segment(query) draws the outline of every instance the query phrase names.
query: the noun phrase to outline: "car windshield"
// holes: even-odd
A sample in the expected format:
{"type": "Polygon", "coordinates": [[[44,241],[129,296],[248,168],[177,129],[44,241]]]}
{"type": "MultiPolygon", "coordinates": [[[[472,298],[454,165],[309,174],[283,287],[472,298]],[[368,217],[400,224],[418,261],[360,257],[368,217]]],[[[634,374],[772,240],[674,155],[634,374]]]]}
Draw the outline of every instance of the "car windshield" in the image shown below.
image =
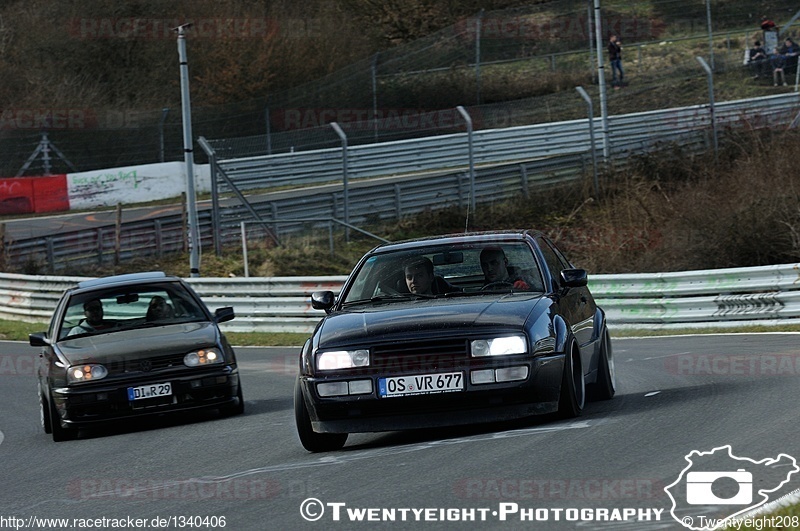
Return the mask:
{"type": "Polygon", "coordinates": [[[194,297],[180,283],[160,283],[100,289],[72,296],[60,324],[59,339],[81,336],[102,334],[138,328],[207,320],[205,313],[194,297]]]}
{"type": "Polygon", "coordinates": [[[530,247],[525,242],[497,242],[483,241],[443,245],[401,251],[379,252],[367,259],[356,273],[353,281],[343,300],[344,305],[372,303],[390,303],[395,301],[476,295],[498,292],[542,291],[544,285],[540,271],[530,247]]]}

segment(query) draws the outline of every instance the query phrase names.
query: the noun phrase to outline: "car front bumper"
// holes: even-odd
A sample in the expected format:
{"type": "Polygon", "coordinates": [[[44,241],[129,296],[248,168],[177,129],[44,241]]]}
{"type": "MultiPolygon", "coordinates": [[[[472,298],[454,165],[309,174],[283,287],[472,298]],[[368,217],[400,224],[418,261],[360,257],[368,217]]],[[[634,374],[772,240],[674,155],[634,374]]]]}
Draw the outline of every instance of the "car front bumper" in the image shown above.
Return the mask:
{"type": "Polygon", "coordinates": [[[157,375],[145,379],[141,378],[135,380],[99,382],[89,385],[70,387],[59,387],[51,389],[51,399],[63,426],[68,427],[90,426],[103,422],[140,417],[149,415],[208,408],[217,408],[236,404],[240,384],[238,370],[235,366],[223,366],[218,368],[190,374],[189,373],[157,375]],[[172,394],[168,396],[129,401],[127,388],[155,384],[169,382],[172,386],[172,394]]]}
{"type": "Polygon", "coordinates": [[[364,376],[343,376],[318,378],[301,377],[302,390],[313,428],[315,432],[342,433],[374,432],[503,421],[550,413],[557,410],[564,365],[564,354],[528,359],[523,364],[529,367],[528,378],[522,381],[503,383],[471,384],[468,369],[464,369],[465,387],[463,391],[445,393],[382,398],[377,395],[378,379],[386,375],[370,375],[373,382],[373,392],[369,394],[335,397],[320,397],[316,390],[316,384],[355,379],[362,380],[364,376]]]}

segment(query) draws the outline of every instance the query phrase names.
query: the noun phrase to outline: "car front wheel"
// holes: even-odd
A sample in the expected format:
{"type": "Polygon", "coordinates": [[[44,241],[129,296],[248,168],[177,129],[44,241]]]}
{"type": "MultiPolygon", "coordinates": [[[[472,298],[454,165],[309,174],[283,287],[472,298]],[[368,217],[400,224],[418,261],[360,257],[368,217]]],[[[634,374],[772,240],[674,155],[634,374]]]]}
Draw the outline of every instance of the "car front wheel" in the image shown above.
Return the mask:
{"type": "Polygon", "coordinates": [[[594,397],[600,400],[609,400],[615,395],[616,387],[616,381],[615,368],[612,347],[608,330],[604,327],[601,339],[600,350],[598,364],[598,372],[597,381],[594,385],[594,397]]]}
{"type": "Polygon", "coordinates": [[[52,431],[52,437],[54,442],[60,442],[74,439],[77,434],[77,430],[73,428],[66,428],[62,426],[54,402],[50,398],[49,403],[50,422],[52,431]]]}
{"type": "Polygon", "coordinates": [[[302,445],[307,450],[311,452],[322,452],[339,450],[344,446],[348,437],[347,433],[340,434],[336,433],[318,433],[313,430],[299,379],[295,384],[294,399],[294,408],[297,431],[302,445]]]}
{"type": "Polygon", "coordinates": [[[560,393],[558,413],[563,418],[575,418],[582,414],[585,402],[585,381],[583,372],[580,361],[580,356],[579,351],[573,340],[568,343],[567,355],[565,357],[564,369],[560,393]]]}
{"type": "Polygon", "coordinates": [[[42,390],[41,383],[38,386],[38,391],[40,410],[40,423],[43,429],[46,434],[52,434],[52,427],[50,413],[50,409],[46,398],[42,390]]]}

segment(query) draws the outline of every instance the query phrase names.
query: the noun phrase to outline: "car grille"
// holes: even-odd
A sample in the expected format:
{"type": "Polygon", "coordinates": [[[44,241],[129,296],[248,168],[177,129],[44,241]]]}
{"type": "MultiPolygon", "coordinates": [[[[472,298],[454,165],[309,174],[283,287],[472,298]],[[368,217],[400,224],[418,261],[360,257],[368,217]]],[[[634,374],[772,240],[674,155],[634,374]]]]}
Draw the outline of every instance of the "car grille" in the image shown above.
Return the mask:
{"type": "Polygon", "coordinates": [[[184,354],[172,354],[168,355],[130,360],[113,361],[105,365],[110,375],[143,372],[144,373],[169,369],[175,367],[185,367],[183,362],[184,354]]]}
{"type": "Polygon", "coordinates": [[[380,370],[383,374],[400,373],[411,371],[439,371],[464,367],[468,359],[468,341],[464,338],[430,340],[422,342],[401,342],[372,346],[372,368],[380,370]]]}

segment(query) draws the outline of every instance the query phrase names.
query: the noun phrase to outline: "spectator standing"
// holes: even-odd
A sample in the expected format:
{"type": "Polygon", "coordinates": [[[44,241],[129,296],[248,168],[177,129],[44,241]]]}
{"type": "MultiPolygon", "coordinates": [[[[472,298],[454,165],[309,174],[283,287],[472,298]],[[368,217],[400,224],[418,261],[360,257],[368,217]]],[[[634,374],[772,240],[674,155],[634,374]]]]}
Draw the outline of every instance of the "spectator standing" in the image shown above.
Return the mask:
{"type": "Polygon", "coordinates": [[[608,50],[609,58],[612,71],[612,85],[615,89],[619,89],[624,84],[624,72],[622,67],[621,44],[617,36],[612,34],[609,39],[608,50]]]}

